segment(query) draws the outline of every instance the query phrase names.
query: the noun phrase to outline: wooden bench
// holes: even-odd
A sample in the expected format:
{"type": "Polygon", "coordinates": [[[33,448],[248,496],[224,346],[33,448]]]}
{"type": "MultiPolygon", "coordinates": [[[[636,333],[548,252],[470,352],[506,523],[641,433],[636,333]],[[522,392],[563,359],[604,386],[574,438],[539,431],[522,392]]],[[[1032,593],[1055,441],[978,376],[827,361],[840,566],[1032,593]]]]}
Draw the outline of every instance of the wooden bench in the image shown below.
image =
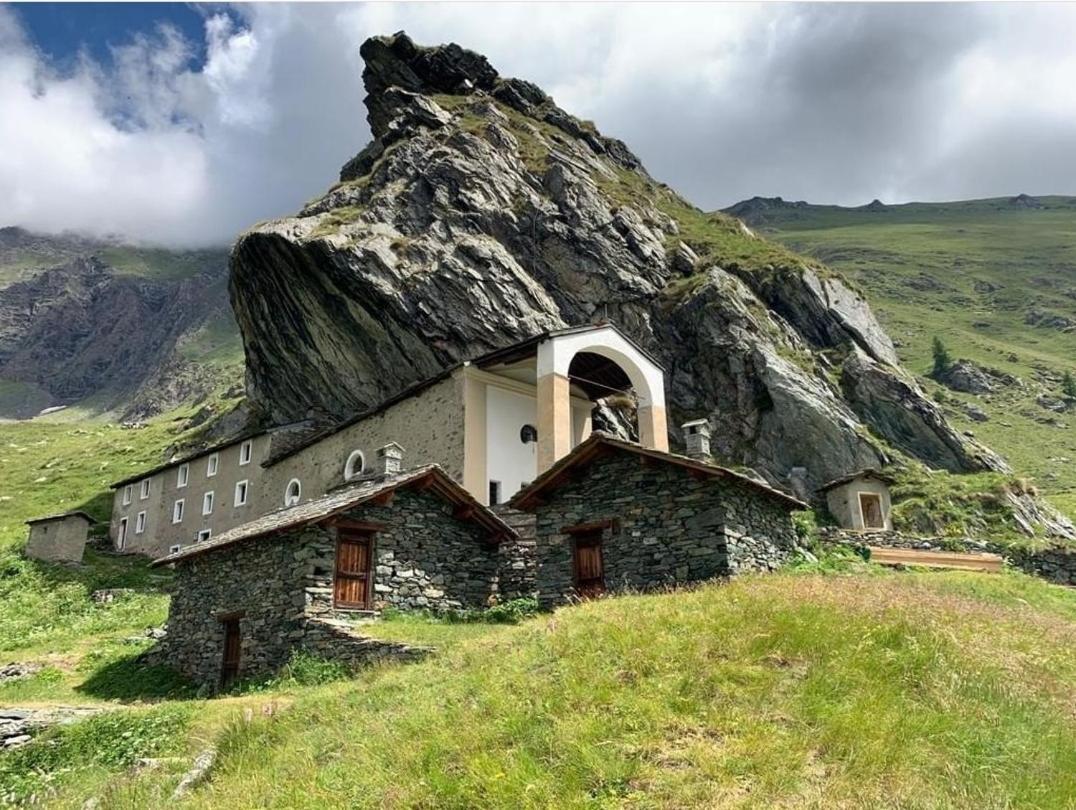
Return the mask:
{"type": "Polygon", "coordinates": [[[969,553],[874,547],[869,547],[871,561],[885,565],[911,565],[968,570],[996,573],[1001,571],[1003,566],[1003,558],[998,555],[986,553],[969,553]]]}

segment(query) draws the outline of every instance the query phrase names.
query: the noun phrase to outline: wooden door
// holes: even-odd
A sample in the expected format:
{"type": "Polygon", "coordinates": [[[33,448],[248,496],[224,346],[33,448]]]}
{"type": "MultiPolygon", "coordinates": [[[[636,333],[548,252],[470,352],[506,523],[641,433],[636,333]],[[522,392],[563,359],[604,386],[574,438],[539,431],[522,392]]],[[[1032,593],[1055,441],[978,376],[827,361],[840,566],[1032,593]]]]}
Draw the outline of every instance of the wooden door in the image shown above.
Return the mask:
{"type": "Polygon", "coordinates": [[[226,688],[234,682],[239,673],[241,645],[240,618],[230,618],[222,620],[224,635],[223,651],[221,673],[221,688],[226,688]]]}
{"type": "Polygon", "coordinates": [[[574,547],[574,573],[576,594],[583,598],[594,598],[605,591],[601,539],[601,532],[595,532],[576,536],[574,547]]]}
{"type": "Polygon", "coordinates": [[[882,513],[881,500],[879,495],[871,493],[860,493],[859,497],[864,528],[873,529],[884,529],[885,525],[882,513]]]}
{"type": "Polygon", "coordinates": [[[369,609],[371,585],[372,535],[367,533],[340,533],[337,545],[334,584],[334,606],[343,609],[369,609]]]}

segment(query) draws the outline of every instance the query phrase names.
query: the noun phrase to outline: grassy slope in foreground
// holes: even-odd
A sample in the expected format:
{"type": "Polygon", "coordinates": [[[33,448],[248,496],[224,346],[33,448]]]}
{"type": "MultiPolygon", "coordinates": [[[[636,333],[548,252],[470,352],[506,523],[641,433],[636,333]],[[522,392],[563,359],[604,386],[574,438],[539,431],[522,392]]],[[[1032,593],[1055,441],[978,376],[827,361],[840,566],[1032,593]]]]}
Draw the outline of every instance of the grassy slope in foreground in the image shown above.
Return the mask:
{"type": "MultiPolygon", "coordinates": [[[[221,759],[212,779],[183,806],[214,808],[279,807],[614,807],[774,806],[1063,807],[1076,802],[1076,662],[1069,653],[1076,641],[1076,593],[1017,575],[895,574],[828,575],[786,573],[745,579],[692,592],[603,600],[469,638],[425,663],[366,671],[353,680],[288,694],[288,709],[263,718],[259,706],[279,696],[265,695],[222,714],[216,700],[221,759]],[[253,720],[241,720],[243,705],[254,707],[253,720]]],[[[63,794],[59,806],[77,807],[93,794],[110,807],[141,807],[161,803],[179,778],[176,769],[108,779],[101,773],[63,794]]],[[[202,745],[212,737],[203,725],[202,745]]]]}
{"type": "Polygon", "coordinates": [[[944,397],[948,418],[1006,456],[1017,471],[1033,475],[1042,490],[1060,507],[1076,517],[1076,412],[1052,414],[1034,401],[1042,390],[1058,395],[1058,379],[1066,370],[1076,374],[1076,332],[1026,324],[1025,320],[1032,311],[1051,313],[1076,322],[1076,198],[1041,197],[1042,208],[1023,208],[1005,199],[889,206],[879,211],[823,206],[770,209],[758,230],[837,269],[865,289],[873,307],[899,346],[902,363],[922,376],[931,368],[931,343],[934,336],[941,336],[954,358],[965,358],[1016,375],[1029,384],[1025,390],[1009,388],[981,397],[951,392],[927,380],[927,389],[944,397]],[[972,422],[962,405],[976,403],[991,417],[987,423],[972,422]]]}

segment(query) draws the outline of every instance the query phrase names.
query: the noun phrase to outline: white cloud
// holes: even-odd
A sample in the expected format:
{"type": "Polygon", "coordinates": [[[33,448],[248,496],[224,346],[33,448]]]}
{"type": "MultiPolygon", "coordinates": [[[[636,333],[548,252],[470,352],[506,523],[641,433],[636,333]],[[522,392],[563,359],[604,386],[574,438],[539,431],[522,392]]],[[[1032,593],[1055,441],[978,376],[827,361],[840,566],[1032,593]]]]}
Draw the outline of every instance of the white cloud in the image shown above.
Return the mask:
{"type": "Polygon", "coordinates": [[[187,68],[191,46],[169,27],[142,34],[117,49],[107,69],[84,58],[74,73],[58,74],[26,40],[12,12],[0,9],[0,221],[45,231],[70,229],[170,244],[223,243],[259,219],[291,213],[334,180],[337,170],[367,139],[358,47],[368,35],[406,29],[420,44],[452,40],[486,54],[501,73],[531,79],[547,89],[563,107],[629,143],[652,171],[704,207],[719,207],[755,193],[857,205],[877,196],[890,201],[1076,191],[1076,165],[1070,149],[1076,135],[1076,6],[985,5],[591,4],[380,4],[248,5],[206,17],[206,63],[199,71],[187,68]]]}

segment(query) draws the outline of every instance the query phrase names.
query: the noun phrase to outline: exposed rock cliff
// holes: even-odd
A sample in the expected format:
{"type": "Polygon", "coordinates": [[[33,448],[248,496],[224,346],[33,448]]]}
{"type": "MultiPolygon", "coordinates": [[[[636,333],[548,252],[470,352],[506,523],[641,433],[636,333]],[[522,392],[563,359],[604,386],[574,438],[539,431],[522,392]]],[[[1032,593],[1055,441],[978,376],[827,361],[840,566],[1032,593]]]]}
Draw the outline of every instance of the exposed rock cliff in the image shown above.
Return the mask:
{"type": "Polygon", "coordinates": [[[714,425],[713,449],[728,462],[757,467],[774,481],[784,481],[792,467],[806,467],[814,485],[856,468],[884,463],[891,446],[953,471],[1003,468],[1001,459],[952,430],[937,407],[898,366],[892,344],[860,295],[825,268],[755,236],[741,222],[723,214],[704,214],[648,175],[628,148],[561,110],[537,86],[499,76],[484,58],[455,45],[421,49],[399,34],[364,43],[366,105],[374,140],[343,168],[340,182],[294,217],[260,225],[240,238],[232,254],[230,292],[248,358],[248,393],[277,423],[312,416],[339,417],[366,407],[460,359],[528,337],[541,330],[609,317],[665,364],[673,427],[689,417],[709,417],[714,425]]]}

